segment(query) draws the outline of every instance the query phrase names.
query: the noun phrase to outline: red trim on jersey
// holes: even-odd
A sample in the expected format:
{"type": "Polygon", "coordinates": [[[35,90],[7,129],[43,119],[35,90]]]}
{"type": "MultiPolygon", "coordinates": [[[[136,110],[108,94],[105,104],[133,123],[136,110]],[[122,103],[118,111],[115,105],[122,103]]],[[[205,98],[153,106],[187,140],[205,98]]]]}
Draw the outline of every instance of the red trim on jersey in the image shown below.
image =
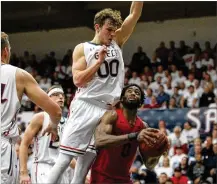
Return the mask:
{"type": "Polygon", "coordinates": [[[83,152],[86,153],[84,152],[86,151],[75,148],[65,146],[61,145],[59,146],[67,149],[74,150],[81,152],[83,152]]]}

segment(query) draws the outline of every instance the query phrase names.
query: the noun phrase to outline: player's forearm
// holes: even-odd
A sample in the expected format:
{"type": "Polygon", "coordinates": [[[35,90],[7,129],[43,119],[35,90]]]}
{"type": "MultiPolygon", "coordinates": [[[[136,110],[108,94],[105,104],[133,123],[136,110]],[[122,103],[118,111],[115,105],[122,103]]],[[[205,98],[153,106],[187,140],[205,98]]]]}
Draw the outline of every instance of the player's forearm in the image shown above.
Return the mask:
{"type": "Polygon", "coordinates": [[[99,69],[101,64],[98,62],[96,62],[96,63],[86,69],[82,71],[76,71],[75,75],[74,73],[73,76],[74,83],[77,87],[81,87],[84,86],[90,81],[91,81],[95,74],[98,70],[99,69]]]}
{"type": "Polygon", "coordinates": [[[117,136],[111,135],[96,136],[95,139],[96,137],[96,143],[95,141],[96,147],[97,148],[104,148],[112,146],[116,146],[124,144],[128,142],[129,142],[128,134],[124,135],[117,136]]]}
{"type": "Polygon", "coordinates": [[[141,15],[143,7],[143,2],[141,1],[133,1],[131,5],[130,12],[130,14],[134,14],[132,15],[136,17],[139,19],[139,18],[141,15]]]}
{"type": "Polygon", "coordinates": [[[26,174],[28,175],[27,163],[28,159],[28,145],[22,144],[21,142],[21,145],[19,149],[19,153],[20,167],[20,174],[26,174]]]}

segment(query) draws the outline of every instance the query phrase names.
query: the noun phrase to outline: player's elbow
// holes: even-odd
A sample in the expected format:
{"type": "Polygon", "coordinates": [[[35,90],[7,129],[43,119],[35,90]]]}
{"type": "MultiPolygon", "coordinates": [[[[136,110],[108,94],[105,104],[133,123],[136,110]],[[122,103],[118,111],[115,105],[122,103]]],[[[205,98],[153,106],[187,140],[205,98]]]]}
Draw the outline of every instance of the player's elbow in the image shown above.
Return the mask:
{"type": "Polygon", "coordinates": [[[73,79],[74,85],[79,88],[83,86],[84,84],[84,82],[82,78],[78,76],[74,76],[73,79]]]}

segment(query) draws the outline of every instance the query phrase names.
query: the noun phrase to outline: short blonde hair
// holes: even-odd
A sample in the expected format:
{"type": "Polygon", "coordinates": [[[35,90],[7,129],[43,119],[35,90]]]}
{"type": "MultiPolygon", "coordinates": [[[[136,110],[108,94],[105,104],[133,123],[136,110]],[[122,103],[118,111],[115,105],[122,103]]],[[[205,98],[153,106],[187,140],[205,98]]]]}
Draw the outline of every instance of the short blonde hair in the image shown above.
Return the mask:
{"type": "Polygon", "coordinates": [[[110,9],[112,8],[107,8],[105,9],[104,9],[98,12],[95,16],[94,21],[94,25],[97,24],[99,24],[101,28],[102,27],[107,19],[111,20],[112,24],[118,28],[121,27],[121,26],[123,22],[122,20],[120,11],[114,10],[110,9]]]}
{"type": "Polygon", "coordinates": [[[10,46],[9,41],[9,37],[5,32],[1,32],[1,50],[2,50],[6,47],[10,46]]]}

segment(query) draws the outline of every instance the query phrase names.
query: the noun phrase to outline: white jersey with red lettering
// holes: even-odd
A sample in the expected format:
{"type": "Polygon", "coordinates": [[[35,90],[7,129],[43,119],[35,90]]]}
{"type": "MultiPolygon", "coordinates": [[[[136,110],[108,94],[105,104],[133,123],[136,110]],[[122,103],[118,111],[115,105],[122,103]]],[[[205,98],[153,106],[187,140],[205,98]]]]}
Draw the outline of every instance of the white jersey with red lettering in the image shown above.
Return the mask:
{"type": "Polygon", "coordinates": [[[9,64],[2,64],[1,67],[1,132],[2,136],[4,136],[8,138],[18,138],[19,135],[18,126],[16,122],[16,116],[21,106],[20,102],[18,98],[16,86],[16,75],[17,67],[15,67],[9,64]]]}
{"type": "MultiPolygon", "coordinates": [[[[105,60],[101,65],[99,69],[96,73],[91,81],[85,86],[81,88],[78,88],[77,93],[76,91],[75,99],[81,99],[85,100],[90,99],[94,99],[98,101],[107,103],[111,104],[115,101],[119,99],[124,82],[124,63],[122,53],[122,51],[115,41],[112,41],[110,45],[108,46],[107,47],[107,53],[105,59],[105,60]]],[[[84,51],[85,59],[87,64],[87,68],[94,64],[98,58],[99,49],[103,46],[97,45],[90,42],[85,42],[84,44],[83,42],[84,47],[84,51]]]]}

